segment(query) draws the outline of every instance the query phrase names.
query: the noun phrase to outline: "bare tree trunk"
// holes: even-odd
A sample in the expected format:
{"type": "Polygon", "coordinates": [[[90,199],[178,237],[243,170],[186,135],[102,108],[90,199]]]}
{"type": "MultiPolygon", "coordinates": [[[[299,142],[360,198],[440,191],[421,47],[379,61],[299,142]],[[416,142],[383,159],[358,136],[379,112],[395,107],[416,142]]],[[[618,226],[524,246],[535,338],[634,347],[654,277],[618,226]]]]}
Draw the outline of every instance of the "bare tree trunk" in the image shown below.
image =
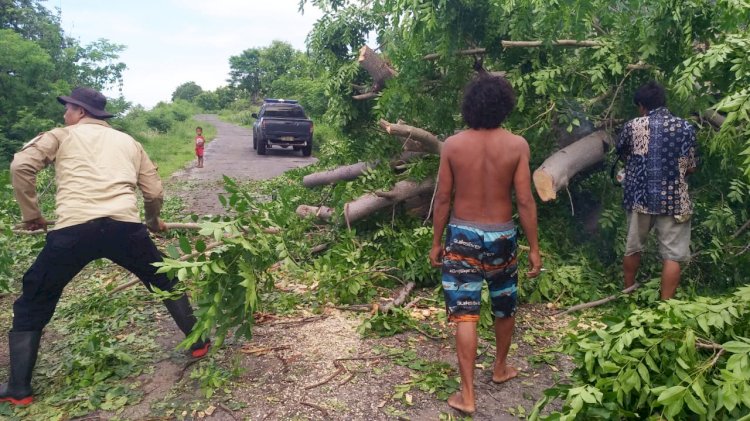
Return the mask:
{"type": "Polygon", "coordinates": [[[540,199],[545,202],[555,199],[558,191],[566,187],[571,178],[577,173],[598,163],[604,159],[605,143],[611,144],[611,138],[606,131],[601,130],[590,134],[551,155],[543,163],[533,174],[533,181],[540,199]]]}
{"type": "Polygon", "coordinates": [[[439,140],[437,136],[423,129],[411,126],[405,124],[391,123],[385,120],[381,119],[379,125],[388,133],[406,139],[406,143],[411,140],[421,143],[425,152],[431,153],[439,155],[442,149],[443,142],[439,140]]]}
{"type": "MultiPolygon", "coordinates": [[[[601,47],[601,42],[594,40],[580,40],[582,41],[567,39],[561,39],[559,40],[553,40],[549,42],[552,46],[571,47],[601,47]]],[[[532,41],[509,41],[503,40],[501,43],[504,48],[533,48],[540,47],[546,44],[547,41],[536,40],[532,41]]]]}
{"type": "MultiPolygon", "coordinates": [[[[368,170],[377,166],[380,163],[377,161],[373,163],[359,162],[354,164],[338,167],[330,170],[313,173],[303,177],[302,181],[304,186],[310,188],[322,185],[334,184],[340,181],[347,181],[355,179],[363,174],[368,170]]],[[[390,162],[391,167],[398,169],[398,167],[412,160],[423,156],[425,154],[417,152],[406,151],[390,162]]]]}
{"type": "Polygon", "coordinates": [[[407,199],[433,190],[434,186],[434,180],[430,179],[419,183],[412,181],[402,181],[395,184],[392,190],[386,192],[368,193],[352,201],[345,204],[344,211],[345,220],[349,223],[357,221],[364,218],[380,209],[394,205],[407,199]]]}
{"type": "Polygon", "coordinates": [[[371,168],[377,166],[377,163],[358,162],[354,164],[340,167],[331,170],[313,173],[303,177],[302,181],[304,186],[309,188],[322,185],[334,184],[340,181],[346,181],[355,179],[371,168]]]}

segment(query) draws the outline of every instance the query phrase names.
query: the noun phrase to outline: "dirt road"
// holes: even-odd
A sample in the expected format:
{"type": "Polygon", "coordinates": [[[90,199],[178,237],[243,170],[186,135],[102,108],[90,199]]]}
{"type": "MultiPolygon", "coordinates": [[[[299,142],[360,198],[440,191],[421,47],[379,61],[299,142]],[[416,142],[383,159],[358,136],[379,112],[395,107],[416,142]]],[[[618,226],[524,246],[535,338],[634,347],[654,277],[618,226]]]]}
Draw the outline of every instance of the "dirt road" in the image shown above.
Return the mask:
{"type": "Polygon", "coordinates": [[[255,180],[272,178],[282,174],[287,170],[316,163],[317,159],[313,157],[302,157],[299,152],[288,149],[269,149],[266,156],[259,156],[252,147],[252,129],[220,121],[216,115],[205,114],[195,117],[217,127],[217,136],[206,145],[204,168],[197,168],[194,162],[184,169],[173,174],[172,181],[188,181],[191,185],[184,188],[177,186],[178,191],[174,192],[184,198],[187,209],[198,214],[215,214],[223,212],[218,199],[218,194],[223,192],[223,175],[239,180],[255,180]]]}

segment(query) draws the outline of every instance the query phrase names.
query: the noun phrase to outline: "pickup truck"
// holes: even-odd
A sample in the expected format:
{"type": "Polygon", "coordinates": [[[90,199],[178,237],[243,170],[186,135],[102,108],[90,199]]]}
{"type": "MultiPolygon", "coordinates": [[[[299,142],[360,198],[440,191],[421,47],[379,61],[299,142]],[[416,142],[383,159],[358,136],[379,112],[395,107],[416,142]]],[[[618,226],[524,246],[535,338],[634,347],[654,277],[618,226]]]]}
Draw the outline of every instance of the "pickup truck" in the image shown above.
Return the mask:
{"type": "Polygon", "coordinates": [[[283,148],[291,147],[295,150],[301,150],[303,156],[310,156],[312,152],[313,136],[313,122],[306,117],[302,106],[296,100],[274,99],[265,99],[258,113],[251,114],[256,120],[253,125],[253,148],[257,150],[258,155],[265,155],[268,148],[272,146],[279,146],[283,148]]]}

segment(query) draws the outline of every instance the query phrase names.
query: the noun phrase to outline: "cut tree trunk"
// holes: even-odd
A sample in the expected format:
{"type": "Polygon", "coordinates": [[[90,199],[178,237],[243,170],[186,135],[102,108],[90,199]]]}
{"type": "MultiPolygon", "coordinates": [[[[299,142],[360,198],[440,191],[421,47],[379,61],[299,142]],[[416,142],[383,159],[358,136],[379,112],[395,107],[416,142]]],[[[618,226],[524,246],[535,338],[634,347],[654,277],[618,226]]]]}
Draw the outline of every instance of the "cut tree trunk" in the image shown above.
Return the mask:
{"type": "Polygon", "coordinates": [[[412,181],[402,181],[395,184],[392,190],[384,192],[368,193],[352,201],[345,204],[344,211],[344,217],[348,224],[364,218],[380,209],[394,205],[407,199],[433,190],[434,186],[434,180],[429,179],[419,183],[412,181]]]}
{"type": "Polygon", "coordinates": [[[422,149],[415,152],[425,152],[439,155],[443,146],[443,142],[439,140],[437,136],[423,129],[399,123],[391,123],[381,118],[379,125],[388,133],[405,139],[405,149],[412,151],[416,149],[422,149]],[[409,141],[414,141],[419,142],[422,146],[418,148],[409,147],[409,141]]]}
{"type": "Polygon", "coordinates": [[[313,216],[320,220],[325,221],[330,221],[334,213],[334,209],[324,206],[319,207],[306,205],[300,205],[296,210],[296,214],[301,217],[305,218],[313,216]]]}
{"type": "Polygon", "coordinates": [[[700,114],[701,118],[707,121],[716,129],[720,129],[726,118],[723,114],[719,114],[716,110],[710,109],[704,111],[700,114]]]}
{"type": "Polygon", "coordinates": [[[360,49],[358,59],[359,65],[369,73],[373,80],[373,85],[370,92],[378,92],[384,87],[387,80],[398,75],[398,74],[382,57],[366,45],[360,49]]]}
{"type": "Polygon", "coordinates": [[[611,144],[611,138],[606,131],[601,130],[590,134],[551,155],[543,163],[533,174],[533,180],[538,196],[545,202],[556,199],[558,191],[566,187],[571,178],[579,172],[603,161],[605,152],[605,143],[611,144]]]}

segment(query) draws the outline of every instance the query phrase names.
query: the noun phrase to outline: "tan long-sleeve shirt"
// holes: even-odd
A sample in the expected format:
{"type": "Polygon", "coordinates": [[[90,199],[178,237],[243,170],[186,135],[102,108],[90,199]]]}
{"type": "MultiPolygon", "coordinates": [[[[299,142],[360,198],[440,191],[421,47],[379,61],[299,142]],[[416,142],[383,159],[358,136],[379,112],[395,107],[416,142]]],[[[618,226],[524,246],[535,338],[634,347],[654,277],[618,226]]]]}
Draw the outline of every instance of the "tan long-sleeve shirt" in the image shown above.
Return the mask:
{"type": "Polygon", "coordinates": [[[83,118],[79,123],[45,132],[26,144],[21,151],[15,154],[11,167],[12,183],[24,222],[42,217],[37,203],[36,174],[48,165],[54,164],[57,189],[55,230],[83,223],[102,216],[125,222],[140,222],[137,204],[136,187],[142,191],[146,216],[146,222],[149,227],[158,227],[158,218],[163,202],[163,188],[156,168],[140,144],[130,136],[112,128],[105,121],[91,118],[83,118]]]}

